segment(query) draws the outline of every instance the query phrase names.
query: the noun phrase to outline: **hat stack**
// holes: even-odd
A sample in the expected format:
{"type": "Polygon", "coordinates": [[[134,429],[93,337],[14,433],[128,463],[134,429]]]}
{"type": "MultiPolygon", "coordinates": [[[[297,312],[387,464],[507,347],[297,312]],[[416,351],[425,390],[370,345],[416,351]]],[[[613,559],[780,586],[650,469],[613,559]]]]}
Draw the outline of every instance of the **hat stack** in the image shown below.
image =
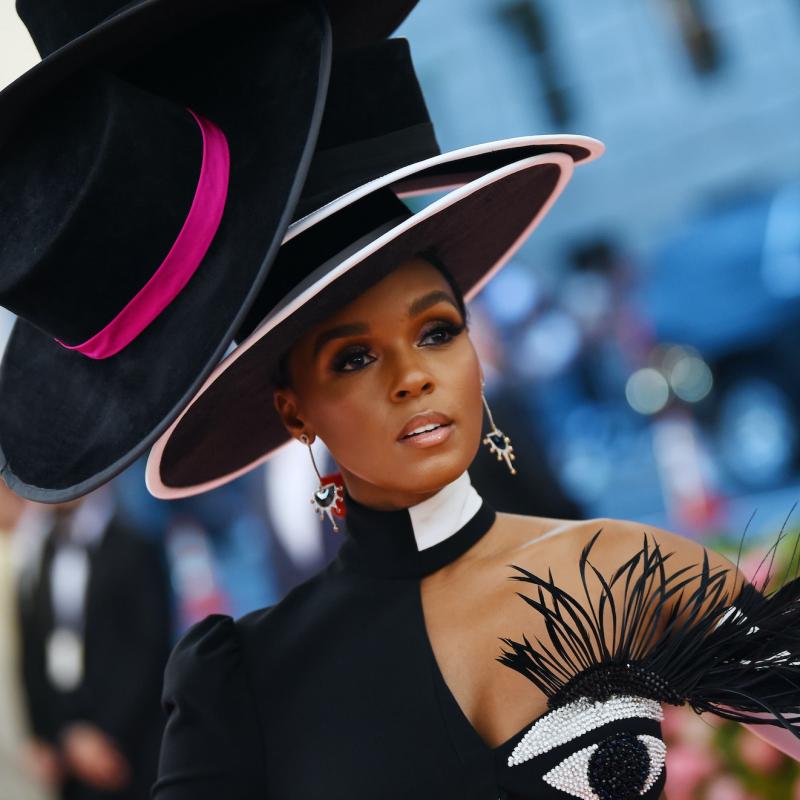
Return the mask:
{"type": "Polygon", "coordinates": [[[562,191],[576,163],[591,161],[603,151],[599,141],[575,135],[519,137],[441,154],[404,40],[384,40],[416,3],[297,0],[143,0],[122,6],[98,0],[64,3],[18,0],[18,9],[44,59],[0,93],[0,304],[18,315],[0,367],[0,474],[15,492],[31,499],[54,503],[79,497],[112,478],[157,441],[148,465],[148,487],[160,497],[186,496],[217,486],[258,465],[288,439],[277,418],[255,439],[247,431],[271,404],[270,386],[256,377],[310,321],[386,274],[410,251],[433,244],[459,265],[455,276],[469,298],[518,247],[562,191]],[[413,215],[399,199],[408,194],[450,191],[422,212],[413,215]]]}

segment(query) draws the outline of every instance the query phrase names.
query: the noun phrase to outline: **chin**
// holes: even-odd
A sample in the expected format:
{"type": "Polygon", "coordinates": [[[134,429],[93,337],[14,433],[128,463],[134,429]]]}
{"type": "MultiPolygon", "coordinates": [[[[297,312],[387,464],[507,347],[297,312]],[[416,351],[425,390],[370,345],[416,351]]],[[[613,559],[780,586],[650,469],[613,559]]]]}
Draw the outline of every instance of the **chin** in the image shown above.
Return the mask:
{"type": "Polygon", "coordinates": [[[479,444],[472,448],[454,447],[437,452],[436,448],[414,451],[410,454],[411,457],[402,459],[402,464],[395,460],[393,472],[387,478],[392,487],[400,490],[421,493],[434,492],[455,480],[468,468],[476,456],[479,444]]]}

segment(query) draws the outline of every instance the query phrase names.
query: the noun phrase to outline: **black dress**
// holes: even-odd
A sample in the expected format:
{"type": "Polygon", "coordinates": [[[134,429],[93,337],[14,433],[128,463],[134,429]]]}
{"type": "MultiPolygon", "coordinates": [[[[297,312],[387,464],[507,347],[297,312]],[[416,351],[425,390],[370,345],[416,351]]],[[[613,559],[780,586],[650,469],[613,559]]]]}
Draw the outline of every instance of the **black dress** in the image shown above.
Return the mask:
{"type": "Polygon", "coordinates": [[[164,703],[169,715],[154,800],[320,800],[353,800],[357,798],[463,800],[598,798],[658,798],[665,780],[658,702],[622,692],[610,697],[598,713],[597,687],[585,689],[590,698],[572,696],[494,749],[487,746],[461,710],[441,675],[425,629],[419,580],[468,550],[489,528],[497,515],[485,502],[461,529],[432,547],[418,552],[407,511],[380,512],[365,507],[346,495],[346,537],[338,556],[321,572],[289,593],[279,605],[234,620],[217,614],[195,625],[175,648],[166,672],[164,703]]]}

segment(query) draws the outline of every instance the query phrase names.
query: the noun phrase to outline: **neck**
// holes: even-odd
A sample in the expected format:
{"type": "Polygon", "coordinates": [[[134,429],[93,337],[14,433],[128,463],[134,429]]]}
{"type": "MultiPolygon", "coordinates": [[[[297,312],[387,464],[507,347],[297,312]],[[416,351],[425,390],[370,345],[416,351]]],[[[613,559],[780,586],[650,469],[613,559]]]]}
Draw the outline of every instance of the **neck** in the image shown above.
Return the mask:
{"type": "Polygon", "coordinates": [[[396,511],[408,509],[421,503],[439,494],[446,486],[427,491],[417,492],[393,489],[389,489],[367,482],[340,466],[339,471],[348,496],[362,505],[376,511],[396,511]]]}
{"type": "Polygon", "coordinates": [[[455,560],[478,541],[494,523],[496,512],[484,502],[472,485],[466,471],[456,479],[423,501],[402,509],[383,510],[369,507],[356,500],[345,490],[345,520],[347,535],[341,551],[342,560],[354,569],[384,577],[412,577],[430,573],[455,560]]]}

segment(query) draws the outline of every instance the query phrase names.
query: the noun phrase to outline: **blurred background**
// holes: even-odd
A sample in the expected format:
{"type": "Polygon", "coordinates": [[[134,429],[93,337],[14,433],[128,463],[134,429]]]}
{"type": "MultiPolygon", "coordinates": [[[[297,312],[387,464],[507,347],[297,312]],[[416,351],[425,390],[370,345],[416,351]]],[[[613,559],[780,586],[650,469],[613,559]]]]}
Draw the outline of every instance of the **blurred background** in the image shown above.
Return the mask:
{"type": "MultiPolygon", "coordinates": [[[[597,163],[582,168],[535,235],[471,305],[472,328],[487,374],[487,394],[495,419],[514,444],[520,474],[513,477],[483,453],[470,471],[479,490],[501,510],[555,517],[621,517],[669,528],[734,554],[745,529],[745,567],[753,569],[782,526],[798,529],[794,505],[800,498],[800,55],[800,4],[795,0],[603,0],[423,0],[398,33],[408,39],[442,150],[513,136],[566,131],[596,136],[608,149],[597,163]]],[[[308,509],[316,479],[302,446],[286,448],[265,467],[205,496],[176,502],[156,501],[145,490],[140,463],[116,479],[102,499],[86,499],[140,540],[163,565],[169,643],[189,624],[215,610],[237,616],[276,601],[333,557],[340,541],[308,509]]],[[[797,766],[742,729],[675,712],[669,719],[668,797],[722,800],[800,798],[797,766]]],[[[58,510],[21,504],[5,493],[0,498],[7,583],[43,564],[58,510]]],[[[9,0],[0,0],[0,87],[38,60],[34,49],[9,0]]],[[[12,724],[0,743],[0,800],[38,796],[59,768],[45,749],[24,751],[40,785],[11,783],[12,724]]],[[[49,669],[76,661],[68,638],[54,646],[51,638],[38,645],[49,669]]],[[[0,308],[0,350],[13,321],[0,308]]],[[[115,772],[113,754],[106,753],[106,779],[115,772]]],[[[0,586],[6,611],[13,593],[0,586]]],[[[0,663],[0,683],[14,678],[0,663]]],[[[320,447],[317,459],[335,469],[320,447]]]]}

